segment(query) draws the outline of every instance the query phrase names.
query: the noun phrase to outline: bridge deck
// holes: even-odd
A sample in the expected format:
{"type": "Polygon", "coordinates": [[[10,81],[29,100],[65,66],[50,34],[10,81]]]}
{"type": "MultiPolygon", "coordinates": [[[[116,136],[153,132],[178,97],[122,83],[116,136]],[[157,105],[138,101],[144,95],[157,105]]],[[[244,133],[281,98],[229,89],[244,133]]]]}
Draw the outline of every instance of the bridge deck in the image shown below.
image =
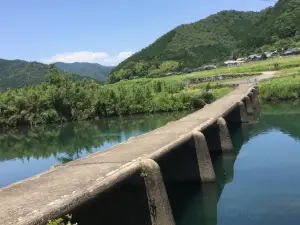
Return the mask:
{"type": "Polygon", "coordinates": [[[41,218],[46,212],[58,210],[66,208],[69,204],[76,204],[77,199],[81,197],[97,186],[99,191],[103,191],[115,180],[120,178],[120,170],[124,170],[136,161],[141,157],[151,157],[161,149],[171,143],[187,137],[191,137],[191,131],[195,128],[203,126],[210,121],[214,121],[219,117],[225,114],[233,108],[249,91],[251,85],[241,85],[229,94],[202,109],[183,118],[177,121],[169,123],[162,127],[140,136],[133,138],[126,142],[115,146],[108,149],[51,169],[43,173],[0,189],[0,224],[33,224],[31,219],[41,218]]]}

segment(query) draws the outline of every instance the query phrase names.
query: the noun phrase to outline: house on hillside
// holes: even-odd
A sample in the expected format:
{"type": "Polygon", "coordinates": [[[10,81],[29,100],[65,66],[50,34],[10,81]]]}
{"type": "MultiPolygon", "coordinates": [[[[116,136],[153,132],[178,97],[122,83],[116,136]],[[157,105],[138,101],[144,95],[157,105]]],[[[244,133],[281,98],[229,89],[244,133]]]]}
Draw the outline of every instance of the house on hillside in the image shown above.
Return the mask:
{"type": "Polygon", "coordinates": [[[255,60],[261,60],[262,58],[262,54],[253,54],[248,56],[248,60],[254,61],[255,60]]]}
{"type": "Polygon", "coordinates": [[[296,55],[298,51],[298,49],[296,48],[291,48],[287,49],[284,53],[285,56],[296,55]]]}
{"type": "Polygon", "coordinates": [[[204,70],[209,70],[218,68],[214,65],[206,65],[202,67],[204,70]]]}
{"type": "Polygon", "coordinates": [[[272,51],[268,52],[269,51],[265,52],[263,53],[265,54],[267,58],[271,58],[277,54],[277,49],[276,51],[272,51]]]}
{"type": "Polygon", "coordinates": [[[228,60],[229,61],[225,61],[224,64],[227,66],[238,66],[243,63],[244,63],[244,61],[240,61],[228,60]]]}

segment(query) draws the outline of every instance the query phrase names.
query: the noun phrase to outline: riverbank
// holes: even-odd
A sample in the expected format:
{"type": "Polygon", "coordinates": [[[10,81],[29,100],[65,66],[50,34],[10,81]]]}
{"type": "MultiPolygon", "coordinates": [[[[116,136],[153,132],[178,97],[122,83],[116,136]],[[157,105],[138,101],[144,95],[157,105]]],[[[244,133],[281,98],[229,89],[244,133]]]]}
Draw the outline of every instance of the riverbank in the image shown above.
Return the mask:
{"type": "MultiPolygon", "coordinates": [[[[48,73],[46,77],[46,82],[39,85],[10,90],[0,94],[0,127],[4,128],[15,127],[19,125],[28,125],[61,123],[94,119],[100,119],[104,117],[162,112],[193,110],[200,109],[204,106],[228,94],[236,86],[231,84],[239,83],[233,78],[227,82],[207,82],[196,84],[191,84],[191,78],[199,76],[196,74],[186,75],[186,77],[177,76],[173,78],[152,79],[146,78],[120,82],[108,85],[102,85],[92,81],[86,80],[75,80],[73,77],[60,72],[54,67],[48,73]]],[[[292,80],[288,77],[288,81],[283,84],[275,80],[267,81],[260,84],[261,90],[261,99],[269,101],[293,99],[298,99],[300,95],[297,90],[299,86],[299,79],[292,80]]],[[[254,65],[247,65],[236,68],[228,68],[225,70],[240,71],[252,70],[251,72],[259,70],[267,66],[272,69],[270,62],[260,62],[254,65]]],[[[288,59],[284,58],[282,64],[284,68],[296,66],[297,57],[292,57],[288,59]]],[[[208,71],[200,75],[209,77],[211,72],[208,71]]]]}
{"type": "Polygon", "coordinates": [[[0,127],[12,127],[20,125],[28,125],[58,123],[63,123],[71,121],[79,121],[114,116],[161,112],[178,111],[195,109],[199,109],[208,104],[225,95],[231,91],[229,87],[215,88],[208,87],[196,89],[188,85],[183,81],[170,81],[149,79],[127,82],[121,82],[111,85],[103,85],[87,80],[75,80],[72,76],[68,76],[54,69],[47,74],[45,83],[38,85],[8,91],[0,94],[0,127]]]}
{"type": "Polygon", "coordinates": [[[271,101],[292,100],[299,100],[300,98],[300,78],[299,73],[298,75],[279,77],[264,81],[260,83],[259,82],[260,94],[260,98],[264,101],[271,102],[271,101]]]}

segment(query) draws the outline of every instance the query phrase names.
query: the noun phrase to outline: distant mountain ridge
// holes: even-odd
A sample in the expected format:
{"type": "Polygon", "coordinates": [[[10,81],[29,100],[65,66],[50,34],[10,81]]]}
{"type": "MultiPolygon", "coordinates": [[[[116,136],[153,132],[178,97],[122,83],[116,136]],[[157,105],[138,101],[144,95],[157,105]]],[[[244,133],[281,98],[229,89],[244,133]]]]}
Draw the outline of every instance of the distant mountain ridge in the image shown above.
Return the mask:
{"type": "Polygon", "coordinates": [[[110,66],[103,66],[99,64],[95,63],[91,63],[81,62],[70,63],[56,62],[55,65],[61,70],[68,73],[73,73],[78,75],[83,76],[89,77],[99,81],[105,81],[107,78],[109,74],[114,67],[110,66]]]}
{"type": "MultiPolygon", "coordinates": [[[[0,91],[4,91],[9,89],[18,88],[25,87],[23,86],[38,84],[45,81],[45,74],[47,73],[49,66],[45,64],[38,62],[30,62],[22,60],[12,60],[0,59],[0,91]]],[[[83,78],[96,80],[97,81],[105,81],[110,72],[113,67],[106,67],[99,64],[91,63],[73,63],[69,64],[58,62],[60,63],[55,63],[58,68],[59,69],[67,73],[71,73],[75,74],[78,79],[83,79],[83,78]]]]}

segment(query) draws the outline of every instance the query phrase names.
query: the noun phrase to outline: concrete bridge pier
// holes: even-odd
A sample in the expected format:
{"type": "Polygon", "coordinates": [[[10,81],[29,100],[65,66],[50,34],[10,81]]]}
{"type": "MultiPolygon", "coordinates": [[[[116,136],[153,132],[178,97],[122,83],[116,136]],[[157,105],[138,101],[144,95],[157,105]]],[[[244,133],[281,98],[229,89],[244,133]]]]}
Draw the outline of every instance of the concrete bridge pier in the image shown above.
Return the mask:
{"type": "Polygon", "coordinates": [[[227,126],[227,124],[224,118],[222,117],[221,117],[214,123],[208,126],[202,130],[202,132],[205,136],[210,153],[214,154],[215,153],[222,153],[229,152],[233,151],[233,146],[230,135],[229,130],[227,126]]]}
{"type": "Polygon", "coordinates": [[[236,106],[230,113],[225,116],[226,121],[229,121],[227,122],[237,124],[244,123],[248,123],[249,121],[245,105],[242,101],[239,101],[236,106]]]}
{"type": "Polygon", "coordinates": [[[246,96],[243,101],[246,107],[246,110],[248,115],[252,115],[254,113],[251,101],[249,97],[250,96],[246,96]]]}
{"type": "Polygon", "coordinates": [[[163,178],[167,189],[175,184],[201,184],[201,172],[199,166],[197,149],[195,148],[194,141],[192,135],[178,142],[175,142],[170,145],[163,148],[154,155],[150,156],[150,158],[156,161],[160,167],[163,178]]]}
{"type": "Polygon", "coordinates": [[[229,131],[227,124],[224,118],[220,117],[217,121],[217,122],[219,129],[219,134],[221,146],[222,152],[229,152],[233,151],[233,146],[229,131]]]}
{"type": "Polygon", "coordinates": [[[151,219],[152,225],[174,225],[175,223],[172,212],[168,197],[162,176],[159,165],[153,160],[149,159],[146,159],[140,162],[141,168],[141,175],[144,179],[146,190],[148,201],[149,210],[151,219]]]}
{"type": "Polygon", "coordinates": [[[216,177],[213,166],[208,147],[205,136],[200,132],[196,130],[194,131],[193,132],[194,144],[196,149],[197,159],[200,172],[201,182],[214,182],[216,181],[216,177]]]}
{"type": "Polygon", "coordinates": [[[253,88],[251,94],[250,92],[250,97],[252,104],[253,109],[256,109],[259,101],[258,98],[258,90],[255,88],[253,88]]]}
{"type": "Polygon", "coordinates": [[[241,100],[239,103],[238,101],[238,106],[237,106],[239,110],[240,116],[239,114],[238,120],[239,118],[240,123],[248,123],[249,121],[247,115],[247,111],[245,105],[241,100]]]}

